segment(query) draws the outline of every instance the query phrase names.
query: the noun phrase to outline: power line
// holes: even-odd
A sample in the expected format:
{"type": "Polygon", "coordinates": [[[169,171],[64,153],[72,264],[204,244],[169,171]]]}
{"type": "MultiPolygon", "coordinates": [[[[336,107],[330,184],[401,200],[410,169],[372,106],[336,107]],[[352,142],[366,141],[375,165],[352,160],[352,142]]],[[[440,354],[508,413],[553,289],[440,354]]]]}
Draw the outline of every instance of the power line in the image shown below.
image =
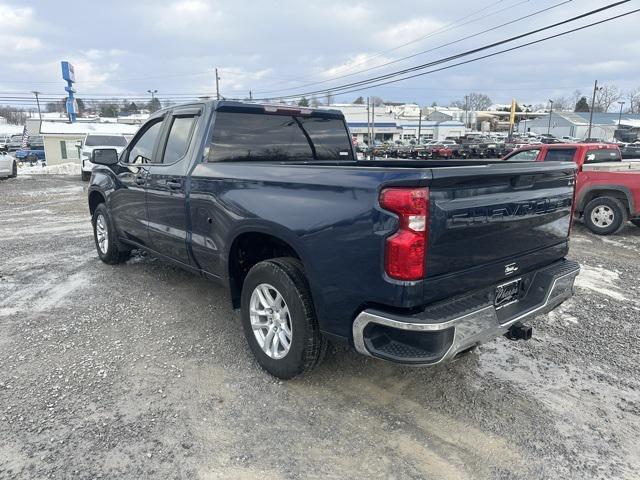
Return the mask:
{"type": "MultiPolygon", "coordinates": [[[[437,35],[481,20],[490,16],[496,15],[510,9],[525,3],[527,3],[531,0],[523,0],[504,8],[463,23],[458,22],[474,16],[493,7],[505,0],[497,0],[491,4],[453,21],[446,25],[441,29],[420,37],[414,39],[386,50],[378,52],[350,65],[345,65],[335,68],[338,70],[343,70],[368,63],[369,61],[391,52],[398,50],[407,46],[437,35]]],[[[303,77],[305,78],[290,79],[271,84],[274,85],[298,81],[302,81],[311,77],[303,77]]],[[[301,88],[316,83],[311,83],[289,88],[288,90],[295,88],[301,88]]],[[[271,93],[274,91],[285,91],[283,90],[263,91],[256,93],[271,93]]]]}
{"type": "MultiPolygon", "coordinates": [[[[328,83],[337,80],[357,75],[398,63],[449,46],[456,44],[461,42],[507,26],[551,10],[558,7],[572,2],[574,0],[565,0],[561,2],[551,6],[501,24],[461,38],[439,45],[435,47],[377,65],[354,72],[298,86],[268,91],[260,91],[255,93],[268,93],[289,91],[310,86],[328,83]]],[[[388,50],[387,52],[396,50],[402,47],[429,37],[428,36],[415,40],[411,41],[393,49],[388,50]]],[[[530,0],[525,0],[507,8],[491,14],[492,15],[511,8],[523,3],[526,3],[530,0]]]]}
{"type": "Polygon", "coordinates": [[[640,12],[640,8],[612,17],[576,28],[513,47],[479,57],[450,65],[405,77],[399,79],[391,80],[376,84],[366,86],[362,88],[357,88],[350,90],[339,92],[343,94],[367,90],[368,89],[402,81],[434,73],[481,60],[529,46],[540,43],[572,33],[605,23],[640,12]]]}
{"type": "MultiPolygon", "coordinates": [[[[629,2],[631,0],[622,0],[556,23],[480,47],[434,61],[371,78],[356,82],[350,83],[335,87],[331,87],[331,91],[338,93],[337,90],[359,86],[394,77],[433,66],[477,53],[529,36],[569,23],[573,22],[629,2]]],[[[261,100],[280,99],[294,99],[303,96],[319,95],[327,92],[327,88],[308,92],[282,96],[267,97],[261,100]]]]}

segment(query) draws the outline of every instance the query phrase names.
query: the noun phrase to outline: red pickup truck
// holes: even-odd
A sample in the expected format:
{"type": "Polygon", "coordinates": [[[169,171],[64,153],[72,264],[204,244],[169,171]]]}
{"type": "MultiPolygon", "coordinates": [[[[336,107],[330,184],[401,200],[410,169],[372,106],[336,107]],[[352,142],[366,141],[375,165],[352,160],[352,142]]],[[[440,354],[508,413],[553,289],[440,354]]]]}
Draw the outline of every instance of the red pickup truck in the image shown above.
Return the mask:
{"type": "Polygon", "coordinates": [[[628,219],[640,227],[640,162],[623,162],[619,147],[611,144],[591,143],[587,144],[547,144],[526,146],[513,151],[502,159],[508,161],[574,161],[578,166],[576,193],[576,213],[582,217],[586,226],[595,233],[602,235],[614,234],[624,227],[628,219]]]}

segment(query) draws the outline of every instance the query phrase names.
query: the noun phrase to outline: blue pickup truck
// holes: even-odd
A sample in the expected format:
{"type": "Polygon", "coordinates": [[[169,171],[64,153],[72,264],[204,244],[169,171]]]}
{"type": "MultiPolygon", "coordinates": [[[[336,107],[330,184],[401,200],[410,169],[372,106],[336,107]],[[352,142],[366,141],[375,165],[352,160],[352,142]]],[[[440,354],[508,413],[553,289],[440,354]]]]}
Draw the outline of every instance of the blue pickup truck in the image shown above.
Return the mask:
{"type": "Polygon", "coordinates": [[[321,359],[329,341],[347,343],[364,355],[406,364],[433,365],[450,359],[502,334],[512,339],[529,339],[532,328],[524,322],[538,314],[549,311],[571,296],[579,265],[566,259],[571,224],[576,171],[574,163],[383,159],[363,161],[356,158],[344,116],[338,111],[263,105],[229,101],[216,101],[177,106],[153,114],[119,156],[115,149],[95,149],[91,156],[95,167],[87,194],[98,256],[109,265],[125,262],[132,249],[142,249],[184,268],[228,286],[234,308],[239,308],[246,339],[259,364],[272,375],[287,379],[313,368],[321,359]]]}

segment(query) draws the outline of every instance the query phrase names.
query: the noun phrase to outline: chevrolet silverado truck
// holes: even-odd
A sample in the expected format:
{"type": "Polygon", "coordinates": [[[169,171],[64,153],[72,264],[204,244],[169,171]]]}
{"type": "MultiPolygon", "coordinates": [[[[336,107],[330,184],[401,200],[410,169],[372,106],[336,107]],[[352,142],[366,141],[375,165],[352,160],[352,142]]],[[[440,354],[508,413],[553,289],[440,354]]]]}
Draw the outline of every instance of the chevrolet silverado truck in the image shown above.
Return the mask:
{"type": "Polygon", "coordinates": [[[640,226],[640,164],[636,162],[623,162],[621,152],[617,145],[602,143],[586,143],[582,144],[552,144],[536,145],[520,148],[505,156],[502,160],[517,161],[535,161],[539,162],[556,161],[572,161],[578,166],[575,213],[582,217],[585,225],[593,232],[600,235],[614,234],[621,230],[629,220],[637,226],[640,226]]]}
{"type": "Polygon", "coordinates": [[[347,343],[364,355],[406,364],[431,365],[446,361],[504,333],[510,339],[529,339],[532,327],[523,322],[552,309],[571,296],[580,265],[566,258],[571,225],[576,166],[569,162],[553,163],[385,159],[357,160],[342,112],[255,104],[221,100],[177,106],[153,114],[118,156],[116,149],[95,149],[92,153],[93,170],[87,194],[98,257],[107,264],[125,263],[132,249],[141,249],[228,287],[233,307],[238,308],[246,339],[260,366],[272,375],[287,379],[313,368],[321,359],[329,341],[347,343]]]}

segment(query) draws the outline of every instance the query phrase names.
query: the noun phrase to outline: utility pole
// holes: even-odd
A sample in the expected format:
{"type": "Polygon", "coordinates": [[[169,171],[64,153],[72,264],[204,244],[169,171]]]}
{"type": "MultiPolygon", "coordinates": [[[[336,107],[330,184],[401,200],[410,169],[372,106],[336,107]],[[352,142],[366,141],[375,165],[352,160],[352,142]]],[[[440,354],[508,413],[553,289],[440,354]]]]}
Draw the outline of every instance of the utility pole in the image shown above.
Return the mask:
{"type": "Polygon", "coordinates": [[[523,133],[526,133],[527,132],[526,127],[528,119],[528,113],[529,113],[532,106],[531,104],[527,105],[523,105],[525,115],[523,131],[523,133]]]}
{"type": "Polygon", "coordinates": [[[417,137],[418,145],[418,147],[421,143],[421,135],[422,117],[422,112],[421,108],[419,114],[418,133],[417,137]]]}
{"type": "Polygon", "coordinates": [[[596,79],[594,86],[594,87],[591,106],[590,110],[589,123],[588,129],[587,140],[591,138],[592,129],[593,111],[594,111],[595,105],[596,94],[599,89],[598,85],[598,81],[596,79]]]}
{"type": "Polygon", "coordinates": [[[550,105],[550,109],[549,118],[547,135],[551,134],[550,133],[551,123],[553,111],[553,100],[549,99],[550,105]]]}
{"type": "Polygon", "coordinates": [[[42,121],[41,110],[39,102],[39,96],[40,92],[38,91],[32,91],[32,92],[35,96],[36,99],[38,112],[39,116],[39,120],[42,121]]]}
{"type": "Polygon", "coordinates": [[[249,100],[252,100],[252,92],[253,91],[249,90],[249,100]]]}
{"type": "Polygon", "coordinates": [[[215,73],[216,91],[216,96],[217,100],[220,100],[219,86],[219,82],[220,78],[218,74],[218,70],[219,69],[215,68],[215,73]]]}
{"type": "Polygon", "coordinates": [[[372,102],[372,126],[372,138],[373,144],[375,147],[375,104],[376,103],[372,102]]]}
{"type": "Polygon", "coordinates": [[[465,130],[468,126],[469,121],[468,106],[468,95],[465,95],[465,130]]]}
{"type": "Polygon", "coordinates": [[[159,91],[156,89],[152,90],[147,90],[147,92],[151,94],[151,109],[154,109],[155,107],[155,94],[159,91]]]}
{"type": "Polygon", "coordinates": [[[618,129],[620,129],[621,123],[621,117],[623,109],[623,105],[627,102],[623,101],[619,101],[616,103],[620,104],[620,108],[618,125],[618,129]]]}
{"type": "Polygon", "coordinates": [[[367,97],[367,142],[370,148],[371,148],[371,134],[370,113],[370,97],[367,97]]]}

